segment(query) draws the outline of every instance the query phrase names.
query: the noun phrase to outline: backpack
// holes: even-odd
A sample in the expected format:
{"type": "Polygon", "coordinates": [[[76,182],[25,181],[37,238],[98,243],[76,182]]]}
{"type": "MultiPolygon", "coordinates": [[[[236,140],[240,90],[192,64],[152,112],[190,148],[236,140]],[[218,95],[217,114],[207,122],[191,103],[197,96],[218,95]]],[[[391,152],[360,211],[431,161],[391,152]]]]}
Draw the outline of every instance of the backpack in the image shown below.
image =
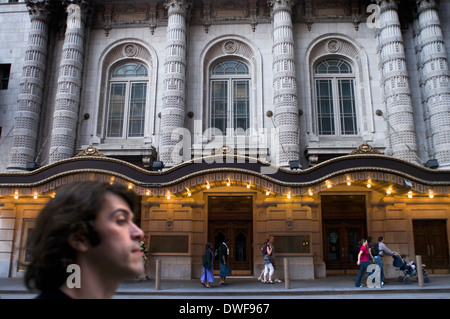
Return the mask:
{"type": "Polygon", "coordinates": [[[267,244],[265,244],[261,247],[262,255],[266,255],[267,253],[267,244]]]}
{"type": "Polygon", "coordinates": [[[371,249],[371,253],[373,257],[378,256],[379,252],[379,248],[378,243],[377,243],[373,245],[371,249]]]}

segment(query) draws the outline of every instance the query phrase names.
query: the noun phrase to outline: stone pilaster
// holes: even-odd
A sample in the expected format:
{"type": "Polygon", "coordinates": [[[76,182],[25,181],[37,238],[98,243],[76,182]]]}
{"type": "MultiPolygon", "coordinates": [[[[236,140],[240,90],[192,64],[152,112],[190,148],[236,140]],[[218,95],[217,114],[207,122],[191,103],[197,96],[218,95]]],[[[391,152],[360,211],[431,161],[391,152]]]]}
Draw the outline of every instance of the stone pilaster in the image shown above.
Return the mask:
{"type": "Polygon", "coordinates": [[[67,19],[65,36],[60,65],[54,113],[50,152],[50,164],[74,156],[75,152],[75,144],[79,111],[81,87],[83,74],[85,25],[88,8],[88,1],[80,0],[72,0],[66,1],[67,7],[67,19]]]}
{"type": "Polygon", "coordinates": [[[378,37],[379,43],[379,52],[382,71],[384,100],[386,109],[389,135],[393,156],[417,164],[421,164],[417,154],[417,142],[409,82],[409,76],[407,70],[405,52],[398,13],[398,8],[395,0],[380,0],[376,2],[380,5],[380,29],[378,37]]]}
{"type": "Polygon", "coordinates": [[[299,160],[299,117],[295,63],[294,48],[293,27],[291,13],[295,1],[283,0],[269,0],[268,2],[271,7],[273,47],[273,94],[274,118],[275,128],[279,130],[279,142],[280,144],[278,165],[286,166],[290,160],[299,160]]]}
{"type": "Polygon", "coordinates": [[[437,159],[441,167],[445,167],[450,168],[450,84],[449,67],[440,20],[438,14],[436,0],[417,0],[418,11],[417,24],[417,49],[419,53],[419,68],[421,72],[422,97],[426,124],[430,157],[437,159]]]}
{"type": "Polygon", "coordinates": [[[166,48],[164,90],[163,103],[163,108],[161,114],[161,127],[159,151],[160,160],[164,162],[166,167],[177,164],[175,158],[172,154],[174,147],[179,140],[172,140],[172,133],[175,129],[184,127],[185,113],[186,52],[186,45],[187,40],[186,35],[186,20],[187,12],[190,6],[190,0],[167,0],[164,5],[168,11],[167,42],[166,48]]]}
{"type": "Polygon", "coordinates": [[[25,54],[21,85],[14,121],[13,143],[10,156],[10,162],[7,168],[9,170],[25,170],[27,162],[34,162],[36,155],[36,149],[39,127],[39,123],[44,94],[45,80],[47,65],[48,36],[49,20],[50,17],[48,1],[26,1],[29,12],[31,21],[31,27],[28,38],[28,47],[25,54]]]}

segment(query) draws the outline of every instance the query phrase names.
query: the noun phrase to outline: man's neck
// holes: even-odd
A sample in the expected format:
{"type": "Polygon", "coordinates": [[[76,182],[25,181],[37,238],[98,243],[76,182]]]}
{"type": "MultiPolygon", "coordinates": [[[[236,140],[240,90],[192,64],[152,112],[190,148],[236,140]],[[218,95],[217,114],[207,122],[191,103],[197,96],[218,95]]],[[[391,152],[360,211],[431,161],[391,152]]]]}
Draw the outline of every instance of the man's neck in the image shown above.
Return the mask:
{"type": "Polygon", "coordinates": [[[108,276],[108,272],[102,271],[104,272],[98,271],[98,269],[87,266],[83,266],[81,263],[80,268],[81,277],[80,275],[80,288],[69,288],[65,282],[59,289],[70,297],[74,299],[111,299],[119,286],[120,282],[112,279],[108,276]]]}

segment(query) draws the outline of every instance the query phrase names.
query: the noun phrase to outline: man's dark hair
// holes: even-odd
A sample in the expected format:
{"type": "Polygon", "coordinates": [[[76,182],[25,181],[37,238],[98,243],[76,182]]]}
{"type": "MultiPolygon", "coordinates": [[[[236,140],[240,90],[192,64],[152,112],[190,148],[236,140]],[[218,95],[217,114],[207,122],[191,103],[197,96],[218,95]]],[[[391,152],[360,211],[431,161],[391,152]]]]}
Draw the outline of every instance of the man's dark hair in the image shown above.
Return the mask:
{"type": "Polygon", "coordinates": [[[58,190],[55,197],[48,202],[39,215],[28,242],[30,249],[30,261],[25,276],[25,284],[30,289],[36,288],[42,291],[52,291],[58,289],[67,279],[70,274],[66,271],[68,265],[75,263],[76,252],[68,242],[69,236],[77,232],[87,238],[92,246],[98,245],[101,239],[92,225],[105,204],[105,195],[112,193],[122,198],[134,213],[136,196],[123,185],[113,185],[103,182],[76,182],[69,184],[58,190]]]}

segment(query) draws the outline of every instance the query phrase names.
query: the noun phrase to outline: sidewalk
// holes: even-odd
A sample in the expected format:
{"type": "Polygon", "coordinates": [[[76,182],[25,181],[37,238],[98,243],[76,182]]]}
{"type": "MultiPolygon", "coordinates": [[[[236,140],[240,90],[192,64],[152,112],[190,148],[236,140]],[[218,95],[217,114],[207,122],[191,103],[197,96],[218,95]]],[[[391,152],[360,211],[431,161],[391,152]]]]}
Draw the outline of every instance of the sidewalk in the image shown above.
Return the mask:
{"type": "MultiPolygon", "coordinates": [[[[290,289],[285,289],[285,283],[263,284],[254,278],[242,277],[234,277],[227,279],[228,286],[218,286],[219,280],[212,284],[213,288],[209,289],[203,287],[198,279],[188,280],[161,280],[161,290],[155,290],[155,280],[126,282],[120,286],[116,293],[115,298],[119,299],[138,298],[187,298],[214,298],[238,296],[249,298],[253,296],[283,296],[284,298],[304,296],[315,296],[334,295],[338,296],[378,294],[398,294],[398,298],[408,298],[408,294],[415,293],[425,294],[429,293],[440,294],[444,297],[450,298],[450,275],[429,275],[430,281],[420,288],[415,278],[410,284],[399,283],[395,278],[388,279],[386,284],[382,288],[354,287],[355,275],[341,276],[330,276],[321,279],[290,281],[290,289]]],[[[26,289],[21,278],[0,278],[0,298],[6,299],[23,298],[27,299],[36,297],[36,292],[31,292],[26,289]]]]}

